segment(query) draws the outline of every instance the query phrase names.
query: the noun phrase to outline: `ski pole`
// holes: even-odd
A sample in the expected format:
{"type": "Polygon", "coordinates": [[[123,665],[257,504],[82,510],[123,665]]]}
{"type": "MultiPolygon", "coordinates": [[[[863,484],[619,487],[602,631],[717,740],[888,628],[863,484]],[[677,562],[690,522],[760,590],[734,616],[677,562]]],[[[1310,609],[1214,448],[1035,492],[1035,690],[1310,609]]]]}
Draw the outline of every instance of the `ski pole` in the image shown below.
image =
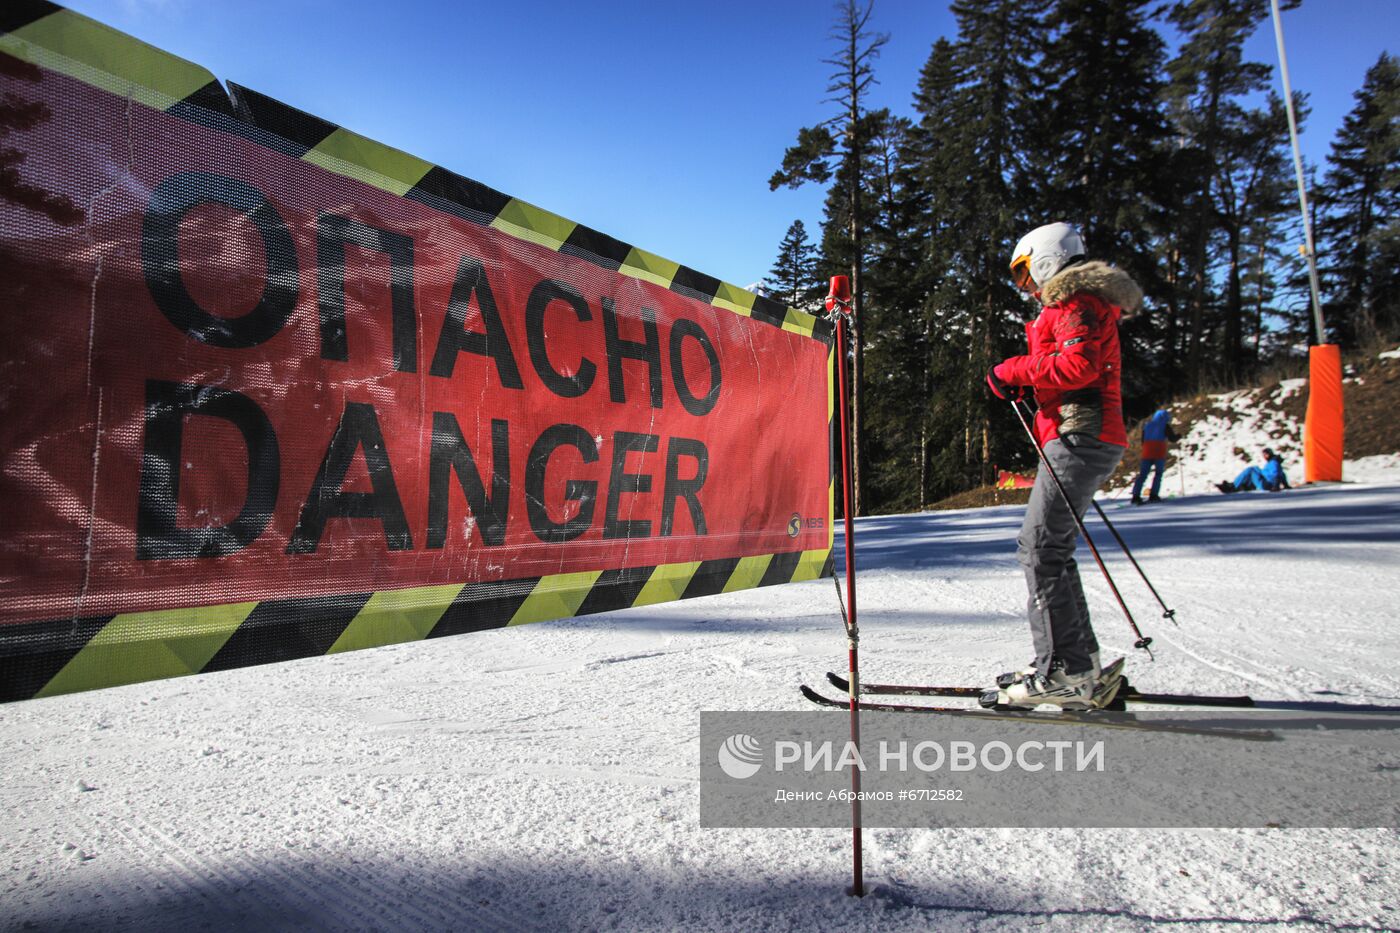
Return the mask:
{"type": "Polygon", "coordinates": [[[1175,618],[1175,610],[1168,607],[1153,586],[1145,573],[1136,560],[1127,544],[1102,508],[1095,499],[1091,501],[1099,517],[1111,532],[1118,544],[1162,609],[1164,618],[1177,625],[1175,618]]]}
{"type": "MultiPolygon", "coordinates": [[[[846,410],[847,391],[846,332],[853,315],[849,280],[847,276],[839,275],[830,279],[830,291],[825,304],[835,323],[835,348],[838,382],[838,395],[836,403],[839,419],[845,549],[846,604],[842,608],[848,643],[848,652],[851,742],[858,752],[860,748],[857,610],[855,584],[853,515],[851,509],[852,491],[850,439],[846,410]]],[[[860,770],[851,768],[852,786],[853,882],[849,894],[863,898],[862,820],[860,798],[860,770]]],[[[837,593],[840,602],[840,588],[838,584],[837,593]]]]}
{"type": "Polygon", "coordinates": [[[1149,658],[1155,659],[1150,648],[1152,639],[1143,635],[1121,595],[1084,524],[1082,518],[1075,510],[1072,502],[1065,488],[1049,462],[1042,446],[1036,438],[1018,399],[1011,399],[1011,405],[1024,429],[1038,453],[1041,463],[1053,480],[1072,516],[1080,533],[1084,538],[1096,562],[1136,637],[1134,647],[1147,651],[1149,658]]]}

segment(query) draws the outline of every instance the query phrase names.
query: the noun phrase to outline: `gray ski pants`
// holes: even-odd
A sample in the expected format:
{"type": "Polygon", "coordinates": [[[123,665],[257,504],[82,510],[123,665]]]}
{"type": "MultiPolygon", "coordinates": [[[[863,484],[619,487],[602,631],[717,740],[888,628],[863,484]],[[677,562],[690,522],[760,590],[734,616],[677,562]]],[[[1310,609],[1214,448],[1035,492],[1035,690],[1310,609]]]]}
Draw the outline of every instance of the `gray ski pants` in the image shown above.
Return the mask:
{"type": "MultiPolygon", "coordinates": [[[[1053,658],[1062,660],[1068,673],[1079,673],[1091,669],[1090,654],[1098,650],[1074,555],[1079,529],[1052,477],[1043,467],[1037,475],[1018,540],[1017,557],[1025,572],[1029,592],[1028,613],[1038,671],[1048,675],[1053,658]]],[[[1124,448],[1081,434],[1070,434],[1044,444],[1044,454],[1063,485],[1077,515],[1082,518],[1099,486],[1107,479],[1124,455],[1124,448]]]]}

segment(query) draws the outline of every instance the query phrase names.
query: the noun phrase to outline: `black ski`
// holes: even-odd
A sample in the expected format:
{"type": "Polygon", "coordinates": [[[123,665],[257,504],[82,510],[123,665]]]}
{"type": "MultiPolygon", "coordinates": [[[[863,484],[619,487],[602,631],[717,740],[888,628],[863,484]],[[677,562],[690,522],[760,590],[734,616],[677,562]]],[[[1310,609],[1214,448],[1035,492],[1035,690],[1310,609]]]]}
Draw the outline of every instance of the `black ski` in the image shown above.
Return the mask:
{"type": "MultiPolygon", "coordinates": [[[[1182,694],[1140,693],[1123,678],[1116,697],[1127,702],[1239,708],[1249,708],[1255,705],[1253,699],[1247,695],[1237,696],[1217,696],[1182,694]]],[[[861,683],[861,694],[912,696],[951,697],[965,697],[978,698],[990,688],[955,686],[935,686],[872,684],[861,683]]],[[[827,679],[834,686],[843,691],[849,691],[848,681],[837,674],[828,671],[827,679]]]]}
{"type": "MultiPolygon", "coordinates": [[[[1018,708],[998,707],[990,710],[964,707],[860,701],[856,707],[861,711],[936,714],[958,713],[973,714],[1022,722],[1092,725],[1098,727],[1239,739],[1250,741],[1277,741],[1277,735],[1269,730],[1211,728],[1190,726],[1179,723],[1099,718],[1096,711],[1068,711],[1047,714],[1018,708]]],[[[804,697],[817,705],[838,709],[850,709],[849,697],[837,699],[826,696],[805,685],[801,685],[800,689],[804,697]]]]}

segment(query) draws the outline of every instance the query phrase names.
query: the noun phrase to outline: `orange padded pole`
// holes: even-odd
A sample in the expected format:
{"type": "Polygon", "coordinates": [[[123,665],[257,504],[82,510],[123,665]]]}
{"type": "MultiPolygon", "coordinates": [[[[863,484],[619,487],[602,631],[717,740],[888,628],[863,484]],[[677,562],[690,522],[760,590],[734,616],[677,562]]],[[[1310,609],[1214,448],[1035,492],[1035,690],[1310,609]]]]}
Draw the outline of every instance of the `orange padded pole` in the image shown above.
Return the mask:
{"type": "Polygon", "coordinates": [[[1342,481],[1344,438],[1344,412],[1341,359],[1339,347],[1335,345],[1317,345],[1310,348],[1310,369],[1309,392],[1304,432],[1305,482],[1342,481]]]}

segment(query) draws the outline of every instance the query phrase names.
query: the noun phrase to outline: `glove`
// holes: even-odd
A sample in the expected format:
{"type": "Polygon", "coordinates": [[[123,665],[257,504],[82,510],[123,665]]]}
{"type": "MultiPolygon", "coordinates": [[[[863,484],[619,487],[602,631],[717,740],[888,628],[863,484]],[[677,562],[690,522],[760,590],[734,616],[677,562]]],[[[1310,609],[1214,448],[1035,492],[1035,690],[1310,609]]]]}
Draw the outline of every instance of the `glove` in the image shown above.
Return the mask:
{"type": "Polygon", "coordinates": [[[1007,384],[998,377],[994,369],[987,373],[986,382],[991,392],[1000,399],[1015,402],[1023,400],[1027,395],[1027,387],[1007,384]]]}

